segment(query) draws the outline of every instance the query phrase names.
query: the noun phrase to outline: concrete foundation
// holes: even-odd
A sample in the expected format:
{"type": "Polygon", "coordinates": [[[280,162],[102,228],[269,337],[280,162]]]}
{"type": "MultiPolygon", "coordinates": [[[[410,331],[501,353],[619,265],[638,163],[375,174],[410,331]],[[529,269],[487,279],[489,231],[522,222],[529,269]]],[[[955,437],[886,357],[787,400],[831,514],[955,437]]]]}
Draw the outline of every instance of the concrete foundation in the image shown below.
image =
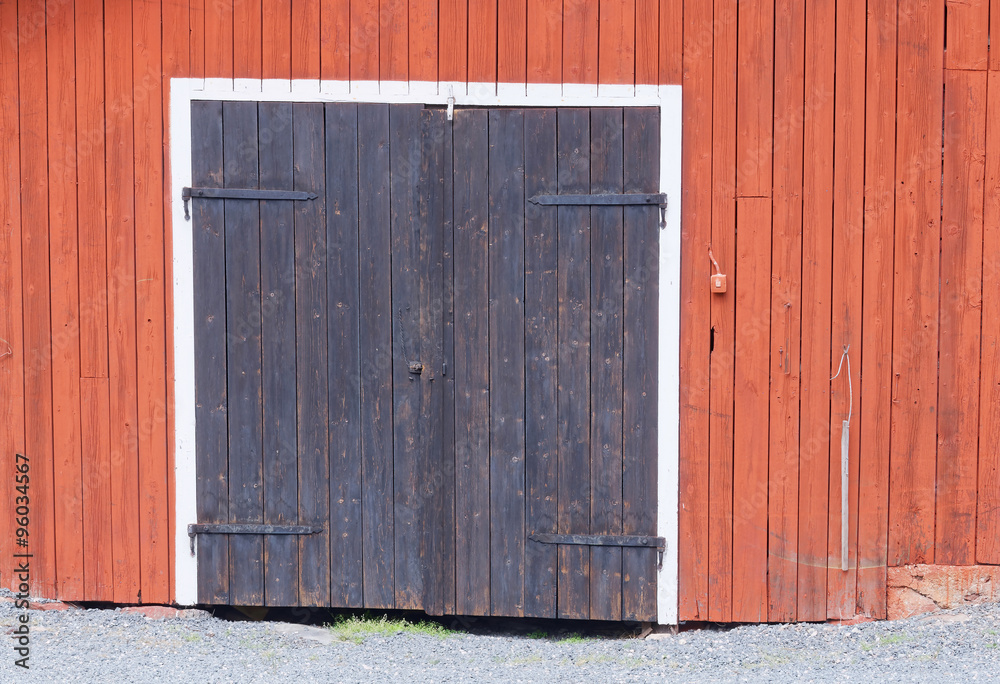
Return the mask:
{"type": "Polygon", "coordinates": [[[1000,601],[1000,592],[996,591],[1000,579],[1000,566],[985,566],[908,565],[888,568],[888,597],[887,616],[890,620],[904,618],[923,613],[969,605],[1000,601]]]}

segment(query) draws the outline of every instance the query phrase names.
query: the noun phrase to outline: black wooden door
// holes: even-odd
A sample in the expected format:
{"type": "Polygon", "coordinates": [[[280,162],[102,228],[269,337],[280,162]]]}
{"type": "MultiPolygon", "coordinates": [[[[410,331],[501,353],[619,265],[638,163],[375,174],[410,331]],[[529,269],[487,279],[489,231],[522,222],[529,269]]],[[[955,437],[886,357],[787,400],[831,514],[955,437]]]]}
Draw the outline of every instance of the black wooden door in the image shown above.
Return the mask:
{"type": "Polygon", "coordinates": [[[455,437],[456,605],[457,613],[620,620],[655,620],[656,549],[549,544],[531,540],[532,534],[654,535],[656,514],[656,372],[658,208],[654,206],[540,206],[530,199],[543,194],[656,193],[659,182],[659,117],[656,109],[590,109],[456,110],[453,129],[455,437]]]}
{"type": "Polygon", "coordinates": [[[642,535],[655,534],[657,207],[550,207],[530,202],[535,194],[655,192],[659,182],[657,110],[459,109],[449,122],[443,109],[392,105],[195,102],[193,108],[194,186],[305,191],[315,200],[194,199],[198,524],[199,600],[209,603],[407,608],[443,613],[648,620],[655,616],[656,549],[556,545],[531,540],[534,533],[642,535]]]}

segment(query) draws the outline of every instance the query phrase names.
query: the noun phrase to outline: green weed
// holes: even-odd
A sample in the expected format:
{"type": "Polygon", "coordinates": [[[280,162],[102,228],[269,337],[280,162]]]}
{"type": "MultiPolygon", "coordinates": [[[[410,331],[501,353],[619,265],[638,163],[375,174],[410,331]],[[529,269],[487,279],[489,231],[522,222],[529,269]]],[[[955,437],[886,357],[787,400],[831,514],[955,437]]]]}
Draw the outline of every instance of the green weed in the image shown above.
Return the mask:
{"type": "Polygon", "coordinates": [[[340,616],[333,623],[326,626],[338,640],[360,644],[370,637],[400,634],[430,636],[445,638],[455,633],[437,623],[428,621],[410,622],[404,618],[392,619],[385,615],[376,617],[369,614],[359,616],[340,616]]]}

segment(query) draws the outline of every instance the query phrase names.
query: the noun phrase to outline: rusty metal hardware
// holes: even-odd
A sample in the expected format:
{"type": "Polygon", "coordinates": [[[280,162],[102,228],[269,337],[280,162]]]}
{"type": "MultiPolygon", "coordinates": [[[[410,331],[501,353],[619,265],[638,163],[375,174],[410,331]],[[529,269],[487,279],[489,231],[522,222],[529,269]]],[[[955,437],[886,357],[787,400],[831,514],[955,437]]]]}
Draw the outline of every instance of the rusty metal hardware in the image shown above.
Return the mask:
{"type": "Polygon", "coordinates": [[[423,363],[418,361],[412,361],[408,363],[409,372],[413,374],[421,374],[424,368],[423,363]]]}

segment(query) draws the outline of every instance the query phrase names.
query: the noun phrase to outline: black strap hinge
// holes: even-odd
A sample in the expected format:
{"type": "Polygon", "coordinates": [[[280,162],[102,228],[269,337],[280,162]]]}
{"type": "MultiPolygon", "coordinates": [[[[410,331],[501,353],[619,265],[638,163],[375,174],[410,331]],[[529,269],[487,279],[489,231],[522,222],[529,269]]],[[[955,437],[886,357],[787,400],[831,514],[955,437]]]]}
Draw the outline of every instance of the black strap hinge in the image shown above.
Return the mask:
{"type": "Polygon", "coordinates": [[[220,524],[188,524],[188,531],[193,556],[195,552],[195,537],[200,534],[241,534],[264,535],[308,535],[322,532],[325,529],[321,526],[307,525],[285,525],[242,523],[224,523],[220,524]]]}
{"type": "Polygon", "coordinates": [[[208,199],[235,199],[258,200],[314,200],[319,196],[315,193],[302,191],[249,189],[245,188],[223,188],[183,187],[182,192],[186,220],[190,220],[188,203],[191,198],[208,199]]]}
{"type": "Polygon", "coordinates": [[[533,533],[528,538],[533,541],[548,544],[571,545],[654,548],[662,550],[666,547],[666,539],[661,537],[642,535],[605,535],[533,533]]]}
{"type": "Polygon", "coordinates": [[[602,194],[558,194],[536,195],[528,200],[534,204],[549,206],[589,206],[656,205],[660,207],[661,220],[660,225],[661,229],[665,227],[666,221],[667,195],[663,193],[606,193],[602,194]]]}

